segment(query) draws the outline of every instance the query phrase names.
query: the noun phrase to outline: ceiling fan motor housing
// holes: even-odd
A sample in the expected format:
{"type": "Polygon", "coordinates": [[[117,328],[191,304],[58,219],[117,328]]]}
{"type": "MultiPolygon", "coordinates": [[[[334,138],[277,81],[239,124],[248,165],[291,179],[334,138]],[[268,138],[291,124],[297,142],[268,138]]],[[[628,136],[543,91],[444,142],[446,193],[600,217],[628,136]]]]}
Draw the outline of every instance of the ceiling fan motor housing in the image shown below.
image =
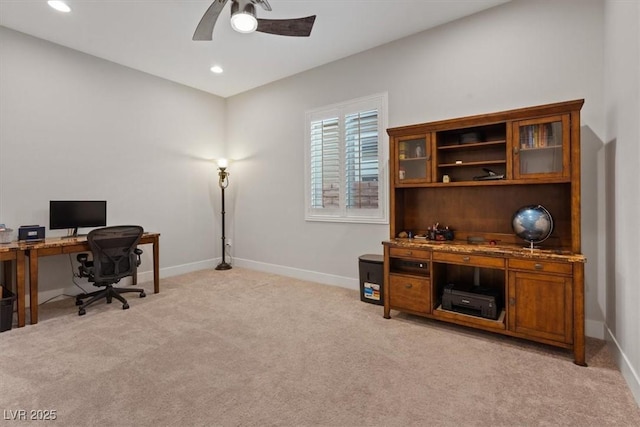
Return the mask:
{"type": "MultiPolygon", "coordinates": [[[[231,0],[231,24],[235,31],[243,33],[250,33],[254,31],[282,36],[303,37],[309,37],[314,24],[316,16],[314,15],[302,18],[286,19],[257,19],[255,5],[259,5],[268,12],[272,10],[267,0],[231,0]]],[[[211,41],[213,37],[213,30],[219,15],[229,0],[214,0],[204,14],[201,19],[195,31],[192,39],[195,41],[200,40],[211,41]]]]}

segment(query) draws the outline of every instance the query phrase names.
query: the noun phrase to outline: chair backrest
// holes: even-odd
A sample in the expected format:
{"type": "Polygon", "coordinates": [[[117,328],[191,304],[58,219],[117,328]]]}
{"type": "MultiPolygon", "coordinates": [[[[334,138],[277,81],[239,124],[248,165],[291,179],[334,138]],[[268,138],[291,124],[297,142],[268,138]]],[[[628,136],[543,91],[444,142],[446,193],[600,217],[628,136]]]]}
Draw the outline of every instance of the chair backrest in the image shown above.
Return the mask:
{"type": "Polygon", "coordinates": [[[134,252],[144,232],[143,227],[132,225],[130,226],[115,226],[99,228],[91,231],[87,236],[87,240],[93,254],[93,274],[95,282],[116,282],[121,278],[135,274],[137,267],[137,256],[134,252]]]}

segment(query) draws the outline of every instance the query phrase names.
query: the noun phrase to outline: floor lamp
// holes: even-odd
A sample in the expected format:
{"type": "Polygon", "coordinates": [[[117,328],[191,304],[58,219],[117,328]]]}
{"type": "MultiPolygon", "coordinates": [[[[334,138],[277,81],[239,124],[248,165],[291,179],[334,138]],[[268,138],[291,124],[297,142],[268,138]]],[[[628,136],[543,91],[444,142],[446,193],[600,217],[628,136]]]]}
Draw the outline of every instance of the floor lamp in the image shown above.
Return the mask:
{"type": "Polygon", "coordinates": [[[225,229],[225,190],[229,184],[229,174],[226,170],[228,165],[227,159],[220,159],[218,162],[219,187],[221,188],[221,207],[222,229],[222,259],[220,264],[215,267],[216,270],[227,270],[233,268],[230,264],[225,261],[226,244],[225,229]]]}

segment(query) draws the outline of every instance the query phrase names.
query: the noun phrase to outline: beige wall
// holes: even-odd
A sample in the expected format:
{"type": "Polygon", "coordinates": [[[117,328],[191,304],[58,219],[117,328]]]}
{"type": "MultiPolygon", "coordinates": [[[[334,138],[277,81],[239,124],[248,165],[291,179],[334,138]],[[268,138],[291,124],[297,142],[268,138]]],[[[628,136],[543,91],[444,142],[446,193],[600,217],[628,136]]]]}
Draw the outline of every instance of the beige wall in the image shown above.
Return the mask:
{"type": "MultiPolygon", "coordinates": [[[[336,284],[357,287],[357,257],[363,253],[382,253],[381,241],[388,237],[388,226],[304,222],[304,111],[374,93],[389,92],[389,127],[581,98],[586,100],[582,112],[582,122],[585,129],[583,141],[583,167],[586,171],[595,169],[604,131],[602,111],[603,27],[603,2],[595,0],[577,2],[568,0],[550,2],[528,0],[511,2],[466,18],[303,73],[228,99],[228,131],[230,156],[240,159],[233,167],[235,180],[233,210],[234,255],[254,267],[284,272],[336,284]]],[[[584,173],[583,248],[588,258],[595,260],[597,252],[595,208],[597,204],[596,175],[584,173]]],[[[587,315],[594,334],[602,337],[602,312],[597,303],[597,266],[596,262],[587,264],[587,315]]]]}
{"type": "Polygon", "coordinates": [[[599,259],[606,269],[601,287],[600,298],[606,311],[607,338],[612,341],[621,369],[635,396],[640,403],[640,311],[637,306],[640,301],[640,248],[640,229],[638,222],[640,215],[640,192],[638,170],[640,160],[640,2],[630,1],[607,0],[605,11],[605,90],[606,144],[601,154],[602,162],[601,170],[607,200],[599,208],[604,217],[600,223],[599,243],[600,253],[599,259]]]}
{"type": "MultiPolygon", "coordinates": [[[[48,227],[49,199],[107,199],[109,225],[128,223],[140,224],[146,229],[162,233],[160,257],[165,275],[209,265],[219,254],[217,222],[211,220],[219,210],[214,166],[205,159],[222,155],[224,139],[225,105],[224,99],[7,29],[0,26],[0,221],[13,228],[23,224],[40,224],[48,227]]],[[[61,289],[72,287],[69,260],[64,257],[44,258],[40,265],[41,301],[59,294],[61,289]]],[[[48,236],[63,235],[63,231],[47,231],[48,236]]],[[[143,262],[143,272],[151,268],[151,262],[143,262]]]]}

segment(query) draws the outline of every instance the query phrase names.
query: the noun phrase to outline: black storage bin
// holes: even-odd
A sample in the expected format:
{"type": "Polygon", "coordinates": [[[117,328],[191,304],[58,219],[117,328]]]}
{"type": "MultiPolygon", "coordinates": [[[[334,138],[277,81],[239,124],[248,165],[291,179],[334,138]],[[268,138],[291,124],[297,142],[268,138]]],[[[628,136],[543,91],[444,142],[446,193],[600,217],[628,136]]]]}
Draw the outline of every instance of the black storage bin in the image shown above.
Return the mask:
{"type": "Polygon", "coordinates": [[[384,304],[383,286],[384,276],[384,259],[382,255],[370,254],[366,254],[359,257],[360,301],[380,305],[384,304]]]}
{"type": "Polygon", "coordinates": [[[15,295],[10,291],[1,285],[0,287],[2,290],[2,298],[0,301],[0,332],[11,330],[13,321],[13,307],[15,299],[15,295]]]}

